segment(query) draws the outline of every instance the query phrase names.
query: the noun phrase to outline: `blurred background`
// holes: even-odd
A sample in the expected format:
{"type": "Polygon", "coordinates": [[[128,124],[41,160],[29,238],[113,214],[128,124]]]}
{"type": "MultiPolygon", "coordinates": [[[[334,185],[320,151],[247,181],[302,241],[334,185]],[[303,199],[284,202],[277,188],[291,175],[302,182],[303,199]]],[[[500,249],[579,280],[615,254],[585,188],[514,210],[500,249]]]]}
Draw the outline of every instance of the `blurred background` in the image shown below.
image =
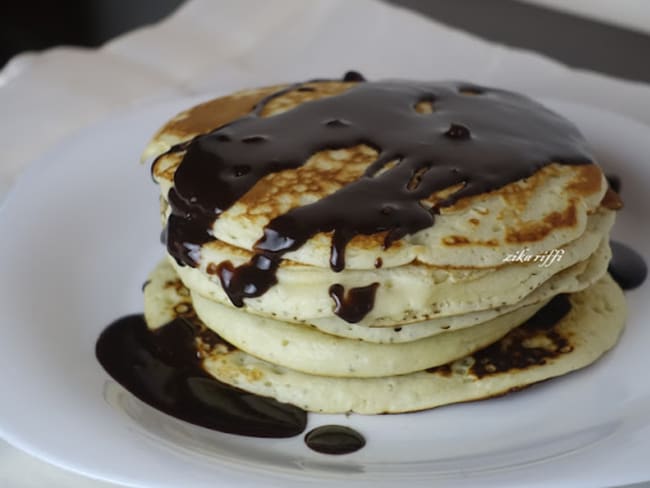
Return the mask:
{"type": "MultiPolygon", "coordinates": [[[[387,0],[382,0],[414,10],[437,20],[490,40],[537,51],[574,67],[585,68],[633,80],[650,82],[650,64],[647,60],[650,49],[650,1],[641,0],[387,0]]],[[[24,51],[39,50],[58,45],[99,46],[112,38],[135,28],[153,23],[167,16],[183,4],[186,0],[76,0],[56,1],[34,0],[27,2],[3,2],[0,24],[0,68],[14,55],[24,51]]],[[[431,45],[431,49],[445,48],[431,45]]]]}

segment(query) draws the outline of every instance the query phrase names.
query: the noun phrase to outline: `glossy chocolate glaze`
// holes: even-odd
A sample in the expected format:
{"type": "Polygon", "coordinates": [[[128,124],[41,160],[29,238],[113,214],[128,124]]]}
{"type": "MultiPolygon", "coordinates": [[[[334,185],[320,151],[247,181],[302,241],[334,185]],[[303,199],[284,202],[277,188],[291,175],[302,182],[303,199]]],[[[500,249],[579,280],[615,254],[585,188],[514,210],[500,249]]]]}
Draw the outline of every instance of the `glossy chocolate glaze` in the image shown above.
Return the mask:
{"type": "Polygon", "coordinates": [[[190,319],[178,318],[153,332],[148,329],[142,315],[131,315],[115,321],[102,332],[96,344],[96,358],[112,378],[142,401],[172,416],[213,430],[252,437],[289,437],[298,435],[305,430],[307,414],[302,409],[267,398],[245,392],[218,381],[203,370],[196,342],[198,338],[204,347],[232,347],[215,333],[190,319]]]}
{"type": "Polygon", "coordinates": [[[612,277],[624,291],[635,288],[641,285],[646,279],[648,271],[647,265],[643,257],[631,248],[626,245],[616,241],[610,241],[610,245],[612,252],[612,258],[609,264],[608,271],[612,277]]]}
{"type": "Polygon", "coordinates": [[[339,425],[324,425],[316,428],[307,433],[304,439],[307,446],[311,449],[318,452],[326,454],[336,454],[334,455],[346,454],[357,451],[365,446],[366,442],[362,434],[351,428],[339,425]]]}
{"type": "Polygon", "coordinates": [[[490,191],[529,176],[552,162],[564,164],[588,164],[593,162],[583,138],[571,123],[526,97],[505,91],[457,82],[440,83],[409,81],[362,82],[359,74],[347,74],[345,80],[360,82],[342,94],[308,102],[286,112],[267,117],[259,115],[268,101],[289,91],[310,88],[299,84],[284,89],[262,100],[249,114],[170,150],[186,151],[177,170],[169,197],[172,213],[168,221],[167,246],[169,252],[180,264],[196,266],[196,255],[201,245],[213,239],[209,230],[216,219],[267,174],[301,166],[316,152],[365,144],[377,149],[379,155],[362,177],[321,200],[292,210],[271,220],[255,247],[256,256],[249,262],[237,268],[225,262],[218,275],[233,304],[242,307],[244,298],[260,296],[276,283],[276,270],[283,255],[299,248],[317,232],[332,233],[330,264],[335,272],[345,268],[345,247],[354,236],[385,233],[385,248],[402,237],[433,225],[440,208],[451,205],[461,198],[490,191]],[[435,192],[462,183],[457,190],[430,209],[419,202],[435,192]],[[420,113],[415,107],[421,102],[431,103],[433,113],[420,113]],[[387,163],[400,162],[386,170],[387,163]]]}
{"type": "Polygon", "coordinates": [[[378,283],[373,283],[367,286],[352,288],[346,292],[343,286],[339,284],[332,285],[329,289],[329,293],[335,304],[334,313],[349,323],[357,323],[363,319],[367,314],[373,308],[377,289],[379,285],[378,283]]]}
{"type": "Polygon", "coordinates": [[[279,264],[279,260],[270,258],[263,254],[256,254],[250,261],[237,267],[233,266],[230,261],[225,261],[216,266],[216,273],[219,277],[223,288],[226,292],[230,300],[235,306],[240,307],[244,304],[243,299],[247,297],[255,297],[264,294],[269,288],[277,283],[276,271],[279,264]]]}

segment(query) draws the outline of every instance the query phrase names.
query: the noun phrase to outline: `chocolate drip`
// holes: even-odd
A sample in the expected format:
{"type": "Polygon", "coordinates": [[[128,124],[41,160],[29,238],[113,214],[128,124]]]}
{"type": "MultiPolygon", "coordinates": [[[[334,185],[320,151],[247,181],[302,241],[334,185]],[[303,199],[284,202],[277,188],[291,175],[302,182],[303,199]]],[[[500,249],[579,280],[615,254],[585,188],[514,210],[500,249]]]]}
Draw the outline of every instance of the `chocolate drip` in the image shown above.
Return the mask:
{"type": "Polygon", "coordinates": [[[304,431],[306,424],[306,412],[296,407],[240,390],[223,383],[208,375],[202,368],[196,344],[197,337],[207,347],[231,347],[216,334],[188,319],[178,318],[154,332],[148,329],[142,315],[131,315],[115,321],[102,332],[96,344],[96,356],[102,366],[121,385],[142,401],[174,417],[218,431],[254,437],[289,437],[297,435],[304,431]]]}
{"type": "Polygon", "coordinates": [[[610,241],[610,245],[612,252],[612,258],[609,264],[608,271],[612,277],[624,291],[635,288],[639,286],[645,281],[648,271],[647,265],[643,257],[638,253],[629,247],[617,241],[610,241]]]}
{"type": "MultiPolygon", "coordinates": [[[[234,305],[241,306],[243,298],[261,295],[276,282],[275,273],[283,255],[299,248],[315,234],[323,232],[332,234],[330,265],[334,271],[345,268],[345,248],[355,236],[385,233],[384,247],[388,247],[398,239],[433,225],[440,208],[452,205],[461,198],[487,192],[529,176],[552,162],[567,164],[590,164],[592,159],[580,134],[571,123],[526,97],[505,91],[456,82],[437,83],[402,81],[361,82],[342,94],[308,102],[275,116],[261,117],[261,112],[268,101],[289,91],[304,88],[301,84],[289,87],[266,98],[249,114],[191,141],[176,172],[169,197],[172,213],[168,223],[167,250],[181,264],[196,266],[201,244],[213,239],[210,229],[215,220],[267,174],[301,166],[315,153],[328,149],[339,149],[365,144],[376,149],[379,155],[361,178],[314,203],[293,209],[271,221],[255,246],[256,255],[251,262],[237,268],[225,264],[226,276],[220,277],[234,305]],[[457,190],[429,209],[420,202],[433,193],[460,184],[457,190]],[[419,113],[416,107],[420,101],[431,104],[431,113],[419,113]]],[[[346,80],[360,79],[350,74],[346,80]]]]}
{"type": "Polygon", "coordinates": [[[334,313],[349,323],[357,323],[362,320],[373,307],[375,299],[376,291],[379,285],[378,283],[374,283],[367,286],[352,288],[346,293],[343,286],[339,284],[332,285],[329,289],[329,293],[335,304],[334,313]]]}
{"type": "Polygon", "coordinates": [[[362,434],[351,428],[339,425],[326,425],[315,428],[305,435],[304,439],[307,446],[315,451],[326,454],[336,454],[334,455],[346,454],[357,451],[366,445],[366,441],[362,434]]]}

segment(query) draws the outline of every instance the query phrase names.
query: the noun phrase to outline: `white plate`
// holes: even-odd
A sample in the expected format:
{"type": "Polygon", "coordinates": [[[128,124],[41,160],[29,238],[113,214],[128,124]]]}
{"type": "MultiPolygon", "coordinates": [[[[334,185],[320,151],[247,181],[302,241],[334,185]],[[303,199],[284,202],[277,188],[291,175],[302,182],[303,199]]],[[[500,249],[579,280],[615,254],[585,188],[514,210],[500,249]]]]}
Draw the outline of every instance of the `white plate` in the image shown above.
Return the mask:
{"type": "MultiPolygon", "coordinates": [[[[436,480],[448,485],[602,486],[650,480],[650,387],[646,358],[650,341],[648,285],[627,294],[630,311],[629,325],[618,347],[593,367],[503,398],[406,415],[362,417],[310,415],[308,428],[327,423],[349,424],[367,436],[368,445],[356,453],[336,458],[307,450],[301,436],[283,440],[246,438],[209,431],[175,420],[140,403],[112,382],[94,358],[94,343],[101,330],[115,318],[142,310],[140,285],[164,251],[159,242],[157,189],[148,176],[149,168],[136,164],[144,143],[161,122],[194,100],[180,100],[119,115],[64,142],[32,167],[19,180],[0,211],[0,306],[3,337],[0,343],[0,434],[13,444],[56,465],[94,477],[135,486],[197,486],[252,485],[298,487],[337,483],[367,486],[406,484],[430,486],[436,480]]],[[[650,129],[621,116],[568,103],[548,102],[580,125],[606,169],[622,177],[626,208],[621,212],[613,235],[650,258],[647,211],[650,207],[650,129]]]]}

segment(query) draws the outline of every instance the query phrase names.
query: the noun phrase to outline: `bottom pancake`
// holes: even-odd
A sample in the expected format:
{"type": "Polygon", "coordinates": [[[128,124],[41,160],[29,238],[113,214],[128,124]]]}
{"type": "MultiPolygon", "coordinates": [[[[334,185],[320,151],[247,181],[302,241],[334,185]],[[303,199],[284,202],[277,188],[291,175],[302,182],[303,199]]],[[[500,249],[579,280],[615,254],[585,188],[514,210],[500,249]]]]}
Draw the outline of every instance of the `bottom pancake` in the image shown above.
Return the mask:
{"type": "MultiPolygon", "coordinates": [[[[365,414],[396,413],[420,410],[453,403],[489,398],[585,367],[596,360],[616,343],[624,326],[626,312],[625,301],[621,290],[607,274],[588,289],[569,295],[559,295],[523,325],[511,331],[499,341],[471,355],[443,366],[408,374],[370,378],[342,378],[303,373],[256,358],[221,340],[198,344],[205,370],[220,381],[250,392],[295,405],[309,411],[332,413],[355,412],[365,414]]],[[[157,328],[180,315],[196,321],[188,291],[178,279],[157,279],[155,272],[145,291],[145,316],[150,328],[157,328]]]]}

